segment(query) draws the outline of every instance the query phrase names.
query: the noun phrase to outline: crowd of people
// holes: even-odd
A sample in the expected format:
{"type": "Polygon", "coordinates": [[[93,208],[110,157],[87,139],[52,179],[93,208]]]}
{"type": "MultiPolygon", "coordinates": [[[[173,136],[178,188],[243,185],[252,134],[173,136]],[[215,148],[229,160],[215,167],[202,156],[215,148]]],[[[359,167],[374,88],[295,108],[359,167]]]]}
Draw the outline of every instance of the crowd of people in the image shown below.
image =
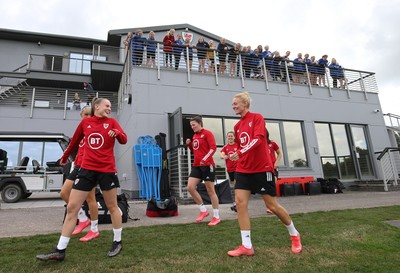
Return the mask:
{"type": "MultiPolygon", "coordinates": [[[[115,141],[125,145],[128,139],[126,134],[116,120],[110,117],[111,109],[111,104],[109,100],[104,98],[94,98],[90,106],[85,106],[81,112],[82,119],[73,136],[69,145],[58,162],[62,166],[68,163],[70,155],[77,150],[77,155],[74,162],[75,166],[65,182],[60,195],[66,203],[66,213],[60,237],[57,246],[50,252],[37,255],[37,259],[42,261],[55,260],[61,261],[65,259],[67,247],[72,235],[80,234],[86,227],[90,226],[90,231],[79,241],[86,242],[99,237],[98,216],[95,194],[96,189],[100,188],[107,207],[110,212],[114,235],[113,242],[106,256],[113,257],[122,252],[122,213],[117,204],[117,189],[120,185],[118,179],[114,155],[115,141]],[[90,212],[90,220],[85,214],[81,206],[86,199],[90,212]]],[[[270,140],[264,117],[258,113],[249,112],[251,99],[248,92],[242,92],[235,95],[232,102],[232,108],[235,114],[240,116],[240,120],[235,124],[233,130],[227,133],[227,143],[221,151],[220,157],[226,161],[229,178],[235,189],[235,201],[232,208],[237,214],[242,242],[240,246],[227,252],[230,257],[247,256],[254,256],[254,250],[251,239],[250,217],[248,211],[248,205],[251,194],[261,194],[267,210],[277,216],[287,229],[292,242],[291,251],[299,254],[302,250],[300,235],[287,211],[277,202],[275,181],[278,176],[278,169],[281,153],[278,145],[270,140]]],[[[212,206],[212,218],[208,225],[212,227],[220,224],[221,220],[219,208],[219,199],[215,190],[215,164],[213,157],[217,149],[215,137],[211,131],[204,128],[202,116],[195,116],[190,119],[190,125],[194,133],[192,137],[186,140],[187,147],[192,151],[194,158],[187,186],[189,192],[198,206],[200,211],[194,222],[200,223],[210,215],[197,189],[198,184],[204,181],[212,206]]]]}
{"type": "Polygon", "coordinates": [[[221,75],[227,75],[231,77],[237,77],[242,76],[248,78],[265,79],[266,76],[269,80],[280,81],[288,81],[299,84],[309,84],[321,86],[326,86],[326,74],[327,68],[332,79],[334,88],[344,88],[345,84],[345,77],[343,68],[334,57],[329,64],[326,53],[318,59],[307,53],[306,54],[298,53],[294,60],[290,59],[291,51],[286,51],[284,55],[277,51],[271,51],[268,45],[265,46],[259,45],[254,49],[250,46],[242,46],[239,42],[232,46],[227,45],[225,38],[221,38],[218,45],[215,47],[212,40],[206,42],[203,36],[198,37],[197,43],[192,43],[192,37],[184,37],[179,33],[175,35],[175,29],[170,29],[161,41],[154,40],[154,32],[150,31],[147,38],[143,37],[143,30],[138,30],[134,33],[128,33],[127,38],[123,41],[127,49],[132,44],[132,65],[141,65],[145,64],[151,67],[155,67],[156,45],[158,42],[162,47],[164,66],[167,67],[178,69],[182,59],[186,62],[189,69],[192,69],[194,54],[195,49],[198,65],[198,71],[201,73],[213,73],[217,72],[221,75]],[[142,60],[146,58],[145,62],[142,60]]]}

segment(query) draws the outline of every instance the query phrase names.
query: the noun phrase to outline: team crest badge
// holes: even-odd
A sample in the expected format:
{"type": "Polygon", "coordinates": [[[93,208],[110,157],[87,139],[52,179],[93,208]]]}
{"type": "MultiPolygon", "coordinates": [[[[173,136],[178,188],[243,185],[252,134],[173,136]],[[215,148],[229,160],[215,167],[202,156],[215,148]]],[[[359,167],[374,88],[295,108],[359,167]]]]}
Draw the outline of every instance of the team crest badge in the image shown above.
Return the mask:
{"type": "Polygon", "coordinates": [[[104,129],[107,129],[109,126],[109,124],[103,124],[104,129]]]}

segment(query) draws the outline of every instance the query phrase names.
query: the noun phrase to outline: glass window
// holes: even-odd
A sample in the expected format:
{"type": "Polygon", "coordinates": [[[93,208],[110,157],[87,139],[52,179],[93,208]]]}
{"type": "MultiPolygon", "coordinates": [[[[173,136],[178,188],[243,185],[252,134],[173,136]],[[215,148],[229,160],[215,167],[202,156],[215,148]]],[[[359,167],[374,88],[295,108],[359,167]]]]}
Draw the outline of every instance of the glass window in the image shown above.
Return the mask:
{"type": "MultiPolygon", "coordinates": [[[[73,73],[90,74],[91,72],[91,60],[93,60],[93,56],[88,54],[76,53],[71,53],[70,55],[69,72],[73,73]]],[[[104,56],[96,56],[96,60],[106,61],[106,57],[104,56]]]]}
{"type": "Polygon", "coordinates": [[[0,149],[5,150],[7,153],[7,166],[17,166],[18,162],[18,155],[20,142],[14,141],[0,141],[0,149]]]}
{"type": "Polygon", "coordinates": [[[41,162],[41,166],[42,165],[48,166],[46,164],[48,162],[58,161],[57,160],[62,157],[63,151],[59,143],[55,142],[46,142],[45,145],[44,149],[43,162],[41,162]]]}
{"type": "Polygon", "coordinates": [[[225,134],[229,131],[233,131],[235,124],[239,121],[238,117],[237,119],[224,119],[224,122],[225,134]]]}
{"type": "Polygon", "coordinates": [[[334,139],[334,143],[336,151],[336,155],[338,159],[338,162],[340,170],[341,178],[348,179],[355,178],[356,176],[353,159],[350,152],[349,143],[346,131],[345,124],[332,124],[331,126],[332,130],[332,134],[334,139]]]}
{"type": "Polygon", "coordinates": [[[224,145],[224,138],[222,130],[222,119],[220,118],[207,118],[203,117],[203,124],[204,128],[212,132],[215,138],[217,145],[224,145]]]}
{"type": "MultiPolygon", "coordinates": [[[[23,142],[22,151],[21,157],[25,157],[25,156],[29,157],[29,162],[30,162],[34,159],[38,160],[40,162],[42,157],[43,151],[43,142],[23,142]]],[[[29,165],[30,163],[28,163],[28,164],[29,165]]]]}
{"type": "Polygon", "coordinates": [[[283,126],[284,130],[286,145],[286,151],[288,159],[288,163],[290,167],[308,167],[308,162],[306,156],[305,150],[302,130],[301,123],[297,122],[283,122],[283,126]]]}
{"type": "MultiPolygon", "coordinates": [[[[278,122],[272,122],[268,121],[267,123],[266,121],[266,127],[269,133],[270,140],[276,142],[280,149],[281,153],[283,153],[282,145],[282,141],[280,131],[280,127],[278,122]]],[[[287,164],[284,163],[284,157],[283,155],[279,163],[279,166],[283,166],[287,164]]]]}
{"type": "Polygon", "coordinates": [[[368,145],[364,130],[364,127],[354,126],[352,126],[351,129],[352,134],[354,143],[356,149],[359,166],[361,174],[364,177],[372,177],[374,174],[368,145]]]}

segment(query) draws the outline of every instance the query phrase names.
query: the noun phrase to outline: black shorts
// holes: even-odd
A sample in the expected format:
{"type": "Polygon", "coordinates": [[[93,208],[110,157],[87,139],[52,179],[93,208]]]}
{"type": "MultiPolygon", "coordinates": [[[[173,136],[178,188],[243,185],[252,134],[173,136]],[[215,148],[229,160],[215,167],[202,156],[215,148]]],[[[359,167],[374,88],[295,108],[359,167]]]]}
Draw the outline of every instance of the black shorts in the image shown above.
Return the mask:
{"type": "Polygon", "coordinates": [[[258,193],[261,194],[267,194],[271,196],[276,196],[276,189],[274,175],[272,172],[268,172],[254,173],[249,174],[236,172],[236,178],[235,189],[247,190],[254,194],[258,193]]]}
{"type": "Polygon", "coordinates": [[[67,178],[68,180],[72,180],[74,181],[77,176],[78,172],[80,168],[80,166],[79,165],[75,165],[73,170],[71,171],[73,172],[70,172],[67,178]]]}
{"type": "Polygon", "coordinates": [[[204,181],[210,181],[214,182],[215,180],[215,171],[213,166],[193,166],[190,173],[189,177],[192,177],[197,178],[204,181]]]}
{"type": "Polygon", "coordinates": [[[118,178],[117,173],[111,172],[101,172],[93,171],[81,168],[80,168],[77,175],[73,185],[73,189],[84,191],[90,191],[99,184],[101,191],[105,191],[120,187],[118,178]]]}
{"type": "Polygon", "coordinates": [[[149,51],[148,49],[147,54],[147,58],[151,58],[155,59],[155,51],[149,51]]]}
{"type": "Polygon", "coordinates": [[[231,182],[233,182],[235,179],[235,172],[228,172],[228,175],[231,182]]]}

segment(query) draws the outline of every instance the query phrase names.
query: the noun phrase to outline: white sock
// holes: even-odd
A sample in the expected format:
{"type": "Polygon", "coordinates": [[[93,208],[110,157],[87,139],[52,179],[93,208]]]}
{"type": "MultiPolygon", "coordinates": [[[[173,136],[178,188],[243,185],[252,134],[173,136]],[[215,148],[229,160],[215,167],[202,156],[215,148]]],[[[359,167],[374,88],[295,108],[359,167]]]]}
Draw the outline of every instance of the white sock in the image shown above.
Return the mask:
{"type": "Polygon", "coordinates": [[[98,232],[98,220],[93,220],[95,221],[91,221],[91,231],[94,232],[98,232]]]}
{"type": "Polygon", "coordinates": [[[206,212],[207,210],[207,209],[204,204],[201,204],[200,207],[200,211],[202,212],[206,212]]]}
{"type": "Polygon", "coordinates": [[[121,228],[115,229],[113,229],[114,236],[114,240],[112,241],[115,241],[120,242],[122,239],[122,226],[121,228]]]}
{"type": "Polygon", "coordinates": [[[78,218],[79,222],[83,222],[87,221],[88,218],[85,213],[83,209],[81,207],[78,213],[78,218]]]}
{"type": "Polygon", "coordinates": [[[219,209],[213,209],[213,217],[220,219],[218,218],[220,218],[219,213],[219,209]]]}
{"type": "Polygon", "coordinates": [[[65,250],[67,247],[70,239],[69,237],[61,236],[60,235],[59,241],[57,247],[58,250],[65,250]]]}
{"type": "Polygon", "coordinates": [[[251,248],[252,246],[250,234],[250,230],[241,230],[242,244],[243,245],[247,248],[251,248]]]}
{"type": "Polygon", "coordinates": [[[285,225],[287,228],[290,235],[291,236],[297,236],[298,234],[298,232],[295,227],[292,221],[289,225],[285,225]]]}

